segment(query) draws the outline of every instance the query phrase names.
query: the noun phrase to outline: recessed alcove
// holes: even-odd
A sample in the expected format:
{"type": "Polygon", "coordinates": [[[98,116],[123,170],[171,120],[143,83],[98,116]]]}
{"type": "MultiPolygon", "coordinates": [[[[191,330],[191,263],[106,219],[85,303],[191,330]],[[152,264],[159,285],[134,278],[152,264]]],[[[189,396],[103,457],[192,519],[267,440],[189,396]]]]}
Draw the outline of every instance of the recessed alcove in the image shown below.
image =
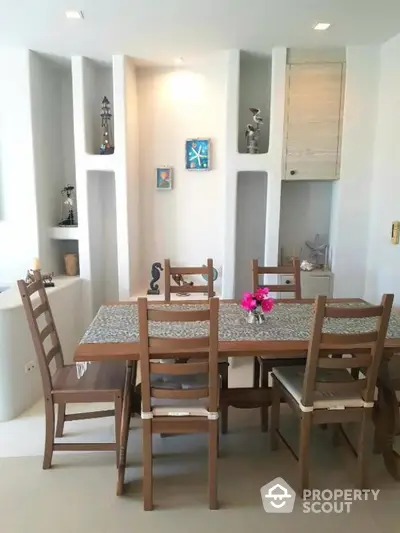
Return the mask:
{"type": "MultiPolygon", "coordinates": [[[[85,149],[88,154],[100,154],[100,148],[102,141],[101,118],[101,111],[102,101],[105,95],[110,102],[112,118],[111,123],[112,132],[114,133],[114,107],[113,84],[113,68],[111,64],[100,62],[85,58],[84,62],[83,79],[83,100],[85,120],[85,149]]],[[[101,157],[110,157],[110,155],[105,155],[101,157]]]]}
{"type": "Polygon", "coordinates": [[[245,291],[250,291],[252,286],[251,265],[252,259],[259,259],[260,264],[264,264],[266,232],[267,183],[267,172],[239,172],[237,182],[236,227],[235,277],[235,298],[240,298],[245,291]]]}
{"type": "Polygon", "coordinates": [[[248,108],[256,108],[260,109],[260,114],[263,119],[264,123],[261,127],[259,142],[259,153],[268,153],[269,147],[270,123],[271,80],[271,72],[272,60],[271,56],[256,54],[240,51],[239,97],[239,114],[238,149],[239,153],[246,153],[246,141],[245,132],[247,124],[255,125],[252,114],[248,108]]]}
{"type": "Polygon", "coordinates": [[[89,243],[89,250],[84,252],[90,256],[90,274],[93,286],[93,299],[95,310],[104,303],[118,300],[118,261],[117,238],[116,203],[115,177],[113,172],[89,171],[87,175],[87,187],[89,243]]]}
{"type": "Polygon", "coordinates": [[[309,259],[310,251],[306,244],[306,240],[313,241],[316,235],[320,235],[320,240],[329,243],[330,237],[332,194],[333,183],[329,181],[300,181],[294,182],[282,181],[279,243],[280,255],[279,260],[280,264],[286,264],[290,256],[297,256],[303,259],[309,259]]]}

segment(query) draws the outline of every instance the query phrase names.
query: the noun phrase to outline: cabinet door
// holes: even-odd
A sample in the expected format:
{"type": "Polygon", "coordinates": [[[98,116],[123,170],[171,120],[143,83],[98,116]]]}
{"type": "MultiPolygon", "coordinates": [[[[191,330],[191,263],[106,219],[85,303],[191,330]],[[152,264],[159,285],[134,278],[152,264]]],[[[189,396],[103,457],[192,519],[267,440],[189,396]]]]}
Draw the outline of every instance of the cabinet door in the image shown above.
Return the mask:
{"type": "Polygon", "coordinates": [[[333,298],[332,292],[331,281],[331,276],[313,276],[311,275],[302,277],[302,298],[314,298],[319,295],[322,295],[333,298]]]}
{"type": "Polygon", "coordinates": [[[344,63],[326,63],[324,64],[296,64],[288,66],[288,78],[286,110],[286,127],[284,165],[284,179],[296,180],[317,179],[333,180],[339,178],[339,160],[342,115],[344,63]]]}

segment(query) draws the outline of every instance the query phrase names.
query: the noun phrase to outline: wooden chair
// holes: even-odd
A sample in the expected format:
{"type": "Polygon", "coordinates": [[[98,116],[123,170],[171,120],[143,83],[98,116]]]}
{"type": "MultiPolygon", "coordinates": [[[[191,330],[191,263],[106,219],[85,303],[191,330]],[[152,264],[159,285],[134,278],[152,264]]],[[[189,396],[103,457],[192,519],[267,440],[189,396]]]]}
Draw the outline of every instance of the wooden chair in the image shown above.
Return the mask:
{"type": "Polygon", "coordinates": [[[384,295],[380,306],[366,307],[348,307],[326,306],[326,296],[317,296],[315,304],[315,316],[308,350],[306,367],[278,367],[273,369],[273,399],[271,417],[271,431],[270,436],[272,449],[276,449],[279,436],[299,462],[300,486],[301,491],[309,487],[309,447],[310,431],[313,424],[339,424],[341,431],[357,457],[357,484],[361,489],[366,487],[366,469],[368,458],[365,439],[368,420],[371,418],[379,366],[381,362],[386,334],[393,301],[393,295],[384,295]],[[300,443],[298,456],[291,448],[279,431],[279,414],[282,395],[300,419],[300,443]],[[353,446],[340,424],[359,421],[360,425],[357,447],[353,446]],[[336,331],[343,329],[344,333],[323,333],[324,318],[329,319],[331,330],[336,331]],[[362,369],[364,376],[360,379],[354,379],[348,369],[362,369]],[[336,351],[353,354],[348,358],[334,358],[329,355],[336,351]],[[344,324],[340,325],[340,319],[358,319],[354,326],[344,324]],[[359,333],[351,333],[352,328],[362,329],[359,333]],[[377,318],[374,326],[370,323],[373,317],[377,318]]]}
{"type": "Polygon", "coordinates": [[[91,363],[82,378],[78,380],[76,365],[65,365],[61,346],[48,299],[41,276],[40,271],[34,271],[34,282],[28,285],[24,280],[18,280],[18,285],[37,357],[41,375],[45,404],[46,425],[43,470],[51,467],[53,451],[101,451],[112,450],[116,453],[118,465],[120,446],[120,432],[123,396],[127,386],[126,379],[127,374],[124,363],[91,363]],[[103,417],[115,415],[115,442],[107,443],[55,443],[55,437],[63,437],[64,423],[69,421],[103,417]],[[68,403],[92,403],[94,402],[113,402],[116,409],[74,414],[66,414],[66,407],[68,403]],[[55,404],[58,404],[58,413],[57,424],[55,429],[55,404]]]}
{"type": "MultiPolygon", "coordinates": [[[[268,267],[260,267],[257,259],[253,259],[252,266],[253,293],[258,288],[268,286],[270,292],[283,293],[292,293],[297,301],[302,298],[301,297],[300,259],[294,258],[292,266],[268,267]],[[269,284],[265,285],[261,283],[259,277],[267,274],[271,274],[275,275],[282,274],[288,274],[294,276],[294,282],[289,284],[281,284],[275,285],[269,284]]],[[[254,364],[253,387],[256,388],[260,387],[265,388],[269,388],[269,375],[273,367],[278,365],[285,366],[299,365],[302,361],[298,358],[272,359],[259,356],[254,359],[254,364]]],[[[264,432],[268,431],[268,404],[261,406],[261,427],[264,432]]]]}
{"type": "Polygon", "coordinates": [[[218,408],[219,386],[218,363],[218,320],[219,300],[215,298],[210,299],[210,309],[197,311],[176,311],[148,309],[146,298],[138,298],[139,317],[140,347],[143,434],[143,463],[144,467],[143,482],[144,510],[152,510],[153,506],[152,437],[154,433],[164,434],[209,433],[209,509],[218,509],[216,469],[218,446],[218,408]],[[209,321],[209,336],[190,338],[163,338],[149,336],[149,321],[164,322],[182,322],[209,321]],[[207,360],[199,360],[194,358],[188,362],[170,364],[166,361],[154,360],[153,357],[171,356],[184,352],[187,357],[191,352],[197,355],[199,351],[208,355],[207,360]],[[172,381],[165,380],[167,375],[172,381]]]}
{"type": "Polygon", "coordinates": [[[207,266],[197,267],[171,267],[169,259],[165,259],[164,263],[165,285],[165,301],[171,301],[171,294],[198,293],[207,293],[208,298],[215,297],[213,275],[213,259],[207,259],[207,266]],[[171,280],[175,276],[181,277],[185,275],[207,275],[207,285],[195,285],[187,286],[171,285],[171,280]]]}
{"type": "MultiPolygon", "coordinates": [[[[171,267],[169,259],[165,259],[164,263],[165,285],[165,301],[171,301],[171,294],[197,293],[202,293],[207,292],[208,299],[215,296],[213,276],[213,259],[207,259],[207,266],[197,267],[171,267]],[[196,275],[202,275],[207,275],[207,286],[201,285],[193,285],[189,287],[177,286],[171,286],[171,279],[173,276],[196,275]]],[[[221,378],[221,389],[228,389],[228,375],[229,363],[227,358],[219,361],[219,371],[221,378]]],[[[225,405],[221,405],[221,433],[227,433],[228,419],[228,407],[225,405]]]]}

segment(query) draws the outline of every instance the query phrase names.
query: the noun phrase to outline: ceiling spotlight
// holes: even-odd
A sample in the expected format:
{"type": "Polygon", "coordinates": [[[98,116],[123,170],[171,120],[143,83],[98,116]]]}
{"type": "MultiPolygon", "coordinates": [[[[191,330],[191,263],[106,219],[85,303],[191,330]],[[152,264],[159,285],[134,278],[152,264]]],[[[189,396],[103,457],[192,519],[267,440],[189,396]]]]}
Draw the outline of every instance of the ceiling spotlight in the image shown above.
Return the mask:
{"type": "Polygon", "coordinates": [[[184,61],[182,57],[176,57],[174,61],[176,65],[180,65],[183,64],[184,61]]]}
{"type": "Polygon", "coordinates": [[[83,13],[82,11],[66,11],[65,14],[66,18],[71,19],[82,19],[84,18],[83,13]]]}
{"type": "Polygon", "coordinates": [[[313,30],[322,31],[326,30],[332,25],[329,23],[324,23],[320,22],[320,23],[315,24],[313,28],[315,29],[313,30]]]}

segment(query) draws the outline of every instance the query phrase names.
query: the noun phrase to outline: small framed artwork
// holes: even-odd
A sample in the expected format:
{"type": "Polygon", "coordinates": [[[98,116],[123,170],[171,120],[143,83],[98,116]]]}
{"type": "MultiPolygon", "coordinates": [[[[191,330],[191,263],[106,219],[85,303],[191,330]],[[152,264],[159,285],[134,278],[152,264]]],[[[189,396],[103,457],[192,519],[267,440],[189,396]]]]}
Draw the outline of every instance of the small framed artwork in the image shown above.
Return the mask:
{"type": "Polygon", "coordinates": [[[172,168],[170,167],[159,167],[161,168],[157,168],[156,174],[157,178],[156,187],[159,190],[171,190],[172,188],[172,168]]]}
{"type": "Polygon", "coordinates": [[[190,139],[186,140],[185,145],[185,168],[188,170],[211,170],[211,143],[210,139],[203,139],[197,138],[195,139],[190,139]]]}

